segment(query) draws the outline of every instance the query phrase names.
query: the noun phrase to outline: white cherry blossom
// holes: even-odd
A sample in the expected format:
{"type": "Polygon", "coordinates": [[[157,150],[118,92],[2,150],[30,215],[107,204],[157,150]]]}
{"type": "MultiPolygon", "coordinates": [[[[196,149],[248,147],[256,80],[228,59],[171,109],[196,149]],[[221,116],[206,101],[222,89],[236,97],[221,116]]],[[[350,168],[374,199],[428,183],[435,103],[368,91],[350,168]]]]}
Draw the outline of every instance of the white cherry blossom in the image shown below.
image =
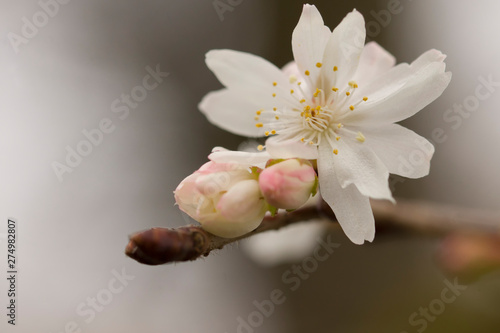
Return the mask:
{"type": "Polygon", "coordinates": [[[205,62],[226,88],[207,94],[198,107],[212,123],[235,134],[251,137],[270,136],[265,145],[267,152],[251,154],[247,153],[222,151],[212,154],[212,159],[253,159],[252,165],[267,158],[299,158],[316,159],[321,195],[331,207],[347,236],[356,244],[362,244],[365,240],[372,241],[375,233],[374,219],[368,198],[393,200],[388,184],[389,172],[414,179],[427,175],[434,149],[429,142],[415,133],[395,123],[412,116],[441,95],[451,79],[451,73],[445,72],[444,55],[436,50],[427,51],[412,63],[395,65],[395,58],[375,42],[364,44],[366,32],[363,16],[355,10],[348,14],[333,31],[324,25],[322,17],[314,5],[304,5],[303,12],[292,36],[292,47],[295,60],[281,69],[260,57],[242,52],[227,50],[214,50],[207,53],[205,62]],[[401,159],[406,159],[417,150],[424,154],[424,161],[411,168],[401,168],[401,159]]]}

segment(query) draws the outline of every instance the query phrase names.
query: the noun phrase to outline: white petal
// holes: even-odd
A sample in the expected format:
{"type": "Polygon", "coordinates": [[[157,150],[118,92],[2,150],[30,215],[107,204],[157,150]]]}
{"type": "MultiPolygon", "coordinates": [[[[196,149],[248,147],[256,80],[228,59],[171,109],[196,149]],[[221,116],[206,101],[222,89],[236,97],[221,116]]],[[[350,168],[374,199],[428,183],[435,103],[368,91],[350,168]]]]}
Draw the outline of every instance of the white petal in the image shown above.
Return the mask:
{"type": "Polygon", "coordinates": [[[308,97],[311,92],[309,90],[309,85],[308,80],[305,79],[305,77],[304,72],[300,72],[299,68],[296,62],[292,61],[288,63],[282,68],[283,73],[290,79],[293,77],[297,82],[301,82],[300,89],[296,91],[297,95],[299,98],[308,97]],[[302,92],[307,95],[308,96],[303,96],[302,92]]]}
{"type": "Polygon", "coordinates": [[[306,69],[311,74],[308,76],[309,86],[315,87],[321,69],[316,66],[317,63],[321,63],[327,42],[331,33],[330,29],[324,25],[321,15],[315,6],[306,4],[303,8],[302,14],[297,25],[292,34],[292,48],[295,60],[301,73],[305,73],[306,69]]]}
{"type": "Polygon", "coordinates": [[[436,62],[442,62],[445,60],[446,56],[447,55],[445,55],[439,51],[434,49],[431,49],[424,53],[415,60],[411,65],[412,68],[415,72],[426,66],[431,63],[436,62]]]}
{"type": "Polygon", "coordinates": [[[179,184],[174,192],[176,204],[178,205],[181,210],[196,220],[196,213],[198,204],[198,200],[199,196],[197,195],[196,186],[196,181],[199,176],[196,172],[187,177],[179,184]]]}
{"type": "Polygon", "coordinates": [[[394,201],[388,183],[389,173],[387,168],[384,164],[371,149],[354,138],[340,132],[341,139],[337,142],[338,151],[338,155],[334,156],[335,163],[334,167],[336,176],[343,189],[351,184],[355,184],[359,191],[366,196],[377,199],[384,199],[394,201]]]}
{"type": "Polygon", "coordinates": [[[285,76],[289,77],[292,76],[296,76],[299,81],[301,80],[298,78],[302,78],[302,74],[300,72],[296,62],[295,61],[291,61],[284,66],[283,66],[282,70],[285,75],[285,76]]]}
{"type": "Polygon", "coordinates": [[[434,152],[434,147],[429,141],[408,129],[396,124],[390,124],[378,127],[360,128],[366,140],[363,144],[371,148],[380,159],[386,166],[390,173],[410,178],[419,178],[429,174],[430,162],[434,152]]]}
{"type": "Polygon", "coordinates": [[[269,109],[284,101],[288,101],[292,103],[297,103],[290,95],[291,86],[288,78],[280,69],[261,57],[243,52],[228,50],[211,50],[206,55],[206,60],[207,66],[211,69],[222,84],[232,91],[237,91],[244,98],[253,102],[261,108],[269,109]],[[272,97],[274,92],[277,97],[272,97]],[[276,82],[276,86],[272,85],[276,82]]]}
{"type": "Polygon", "coordinates": [[[388,52],[377,43],[372,41],[365,45],[361,54],[358,67],[353,79],[362,86],[367,84],[395,66],[396,60],[394,56],[388,52]]]}
{"type": "MultiPolygon", "coordinates": [[[[350,98],[356,101],[361,100],[364,96],[368,97],[368,102],[370,103],[384,99],[402,89],[412,75],[412,71],[409,64],[402,63],[377,76],[377,78],[366,84],[360,83],[359,88],[352,94],[350,98]]],[[[359,117],[359,113],[349,113],[347,119],[350,117],[359,117]]],[[[367,102],[363,102],[362,105],[358,106],[356,110],[360,108],[365,107],[367,102]]]]}
{"type": "MultiPolygon", "coordinates": [[[[398,89],[394,91],[385,90],[382,94],[378,94],[376,98],[368,95],[369,101],[360,104],[355,111],[351,113],[342,121],[355,125],[378,126],[392,123],[400,121],[410,117],[422,109],[441,95],[450,82],[451,76],[451,72],[445,72],[445,65],[441,59],[437,61],[429,62],[436,58],[426,52],[409,67],[411,73],[406,82],[398,89]]],[[[377,79],[373,84],[380,84],[377,79]]],[[[393,69],[397,70],[400,66],[397,66],[393,69]]],[[[380,89],[384,89],[382,85],[380,89]]]]}
{"type": "Polygon", "coordinates": [[[365,240],[372,242],[375,234],[375,223],[374,218],[368,197],[362,195],[355,185],[350,185],[343,189],[340,185],[335,174],[334,169],[335,158],[331,151],[331,148],[327,142],[323,142],[319,148],[318,171],[319,176],[320,192],[323,198],[329,205],[332,209],[339,223],[346,234],[351,241],[356,244],[363,244],[365,240]]]}
{"type": "Polygon", "coordinates": [[[244,166],[255,166],[263,168],[267,162],[271,157],[267,152],[263,152],[255,153],[236,151],[222,150],[219,148],[214,148],[214,151],[207,157],[212,161],[219,163],[233,163],[238,164],[244,166]]]}
{"type": "Polygon", "coordinates": [[[356,71],[362,51],[364,47],[366,34],[364,18],[360,13],[355,10],[348,14],[334,30],[329,39],[325,49],[323,60],[322,73],[324,80],[322,86],[326,89],[336,86],[341,89],[352,79],[356,71]],[[334,66],[338,67],[338,71],[333,71],[334,66]]]}
{"type": "Polygon", "coordinates": [[[318,154],[317,151],[317,147],[305,144],[296,140],[281,140],[279,135],[267,139],[266,144],[266,149],[269,154],[273,158],[294,158],[313,159],[317,159],[318,154]]]}
{"type": "Polygon", "coordinates": [[[272,116],[270,112],[262,112],[259,121],[255,121],[256,111],[260,109],[257,105],[247,101],[243,98],[237,92],[226,89],[211,92],[204,96],[198,107],[206,116],[211,123],[220,127],[234,134],[250,137],[263,137],[265,131],[262,127],[258,129],[255,125],[259,122],[268,122],[272,116]]]}

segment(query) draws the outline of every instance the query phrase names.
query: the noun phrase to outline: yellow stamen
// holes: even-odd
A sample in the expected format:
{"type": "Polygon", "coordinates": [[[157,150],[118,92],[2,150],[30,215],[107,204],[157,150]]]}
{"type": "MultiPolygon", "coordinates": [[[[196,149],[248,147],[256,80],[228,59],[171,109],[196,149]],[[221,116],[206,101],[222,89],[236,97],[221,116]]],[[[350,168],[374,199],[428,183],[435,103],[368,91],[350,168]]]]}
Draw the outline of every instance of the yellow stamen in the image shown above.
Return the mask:
{"type": "Polygon", "coordinates": [[[314,94],[313,93],[314,97],[318,97],[318,96],[321,91],[321,89],[320,91],[317,87],[316,90],[314,94]]]}
{"type": "Polygon", "coordinates": [[[310,141],[309,144],[312,145],[315,143],[312,141],[310,141]]]}
{"type": "Polygon", "coordinates": [[[261,110],[259,110],[257,111],[256,112],[257,115],[261,115],[261,110]]]}
{"type": "Polygon", "coordinates": [[[353,105],[352,105],[349,107],[352,112],[354,109],[355,109],[353,105]]]}
{"type": "Polygon", "coordinates": [[[338,149],[334,149],[333,152],[335,155],[338,155],[338,149]]]}
{"type": "Polygon", "coordinates": [[[290,93],[293,94],[294,92],[293,88],[291,91],[290,89],[290,93]]]}
{"type": "Polygon", "coordinates": [[[279,116],[275,116],[275,119],[278,120],[279,120],[279,116]]]}
{"type": "Polygon", "coordinates": [[[262,145],[258,145],[257,149],[260,151],[262,151],[264,148],[264,146],[262,145]]]}
{"type": "Polygon", "coordinates": [[[304,111],[308,111],[312,108],[308,105],[307,105],[304,107],[304,111]]]}
{"type": "Polygon", "coordinates": [[[258,123],[255,125],[258,129],[259,128],[263,127],[263,123],[258,123]]]}
{"type": "Polygon", "coordinates": [[[368,99],[368,97],[363,97],[363,101],[367,101],[368,99]]]}
{"type": "Polygon", "coordinates": [[[277,82],[273,82],[273,86],[277,86],[277,82]]]}
{"type": "Polygon", "coordinates": [[[300,102],[300,103],[304,103],[306,100],[305,99],[301,99],[300,102]]]}
{"type": "Polygon", "coordinates": [[[336,141],[339,141],[341,137],[339,136],[337,136],[336,139],[336,141]]]}
{"type": "Polygon", "coordinates": [[[299,141],[304,142],[305,140],[305,138],[301,138],[301,140],[299,141]]]}
{"type": "Polygon", "coordinates": [[[265,136],[269,136],[269,131],[266,131],[265,134],[265,136]]]}
{"type": "Polygon", "coordinates": [[[350,92],[346,92],[346,96],[350,96],[350,92]]]}
{"type": "Polygon", "coordinates": [[[299,82],[296,84],[300,86],[302,82],[299,82]]]}
{"type": "Polygon", "coordinates": [[[338,90],[338,88],[334,87],[332,87],[332,91],[337,92],[338,90]]]}
{"type": "Polygon", "coordinates": [[[277,111],[277,108],[275,107],[274,106],[273,111],[277,111]]]}
{"type": "Polygon", "coordinates": [[[340,129],[344,126],[340,123],[337,124],[338,129],[340,129]]]}
{"type": "Polygon", "coordinates": [[[322,110],[321,109],[321,106],[317,106],[316,109],[318,111],[322,110]]]}
{"type": "Polygon", "coordinates": [[[276,93],[273,93],[272,96],[275,97],[276,97],[276,93]]]}
{"type": "Polygon", "coordinates": [[[258,121],[260,119],[257,115],[256,117],[255,115],[254,120],[258,121]]]}
{"type": "Polygon", "coordinates": [[[275,132],[277,131],[273,130],[272,129],[271,134],[275,135],[277,133],[275,132]]]}
{"type": "Polygon", "coordinates": [[[322,63],[318,62],[316,65],[316,67],[321,68],[322,67],[322,63]]]}
{"type": "Polygon", "coordinates": [[[307,76],[311,75],[310,74],[310,73],[307,69],[305,72],[306,77],[307,76]]]}
{"type": "Polygon", "coordinates": [[[333,72],[334,70],[336,72],[338,69],[337,65],[336,67],[335,65],[333,68],[333,72]]]}
{"type": "Polygon", "coordinates": [[[362,143],[365,142],[365,138],[363,134],[360,132],[358,132],[358,134],[356,138],[358,141],[362,143]]]}

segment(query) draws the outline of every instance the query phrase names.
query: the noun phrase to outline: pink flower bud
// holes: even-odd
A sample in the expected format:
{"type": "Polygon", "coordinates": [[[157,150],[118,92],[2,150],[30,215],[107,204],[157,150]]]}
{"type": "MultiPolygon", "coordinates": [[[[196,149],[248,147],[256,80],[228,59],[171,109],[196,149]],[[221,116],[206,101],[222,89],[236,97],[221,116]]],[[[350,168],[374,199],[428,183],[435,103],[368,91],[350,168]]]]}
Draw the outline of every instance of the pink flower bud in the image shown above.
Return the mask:
{"type": "Polygon", "coordinates": [[[263,170],[259,177],[259,182],[260,188],[264,197],[269,204],[278,208],[287,209],[296,209],[303,205],[309,198],[315,189],[317,177],[315,171],[309,162],[303,160],[293,159],[289,159],[273,165],[263,170]]]}
{"type": "Polygon", "coordinates": [[[236,164],[208,162],[194,173],[183,180],[174,192],[176,202],[181,210],[199,222],[205,230],[220,237],[231,238],[243,235],[253,230],[260,225],[267,209],[267,205],[261,194],[256,176],[250,172],[248,168],[236,164]]]}

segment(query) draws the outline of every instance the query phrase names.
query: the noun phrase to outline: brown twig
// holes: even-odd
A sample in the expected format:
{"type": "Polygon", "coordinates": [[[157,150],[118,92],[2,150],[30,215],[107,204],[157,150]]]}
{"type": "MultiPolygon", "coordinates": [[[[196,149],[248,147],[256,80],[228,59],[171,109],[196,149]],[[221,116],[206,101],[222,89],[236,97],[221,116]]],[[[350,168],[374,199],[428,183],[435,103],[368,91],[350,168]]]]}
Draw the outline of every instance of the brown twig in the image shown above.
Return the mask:
{"type": "MultiPolygon", "coordinates": [[[[126,255],[144,264],[153,265],[194,260],[200,257],[209,255],[211,251],[222,248],[229,244],[262,232],[279,229],[284,226],[313,219],[326,218],[332,221],[337,221],[330,207],[322,201],[316,206],[309,206],[290,213],[281,213],[273,217],[266,217],[258,228],[251,232],[240,237],[230,239],[219,237],[209,233],[198,226],[186,226],[175,229],[159,228],[154,228],[131,235],[125,251],[126,255]]],[[[425,202],[398,200],[398,204],[394,206],[391,202],[373,200],[371,204],[378,227],[384,226],[388,228],[404,229],[435,234],[443,234],[451,231],[464,230],[478,231],[496,234],[500,234],[500,213],[495,213],[425,202]]]]}

